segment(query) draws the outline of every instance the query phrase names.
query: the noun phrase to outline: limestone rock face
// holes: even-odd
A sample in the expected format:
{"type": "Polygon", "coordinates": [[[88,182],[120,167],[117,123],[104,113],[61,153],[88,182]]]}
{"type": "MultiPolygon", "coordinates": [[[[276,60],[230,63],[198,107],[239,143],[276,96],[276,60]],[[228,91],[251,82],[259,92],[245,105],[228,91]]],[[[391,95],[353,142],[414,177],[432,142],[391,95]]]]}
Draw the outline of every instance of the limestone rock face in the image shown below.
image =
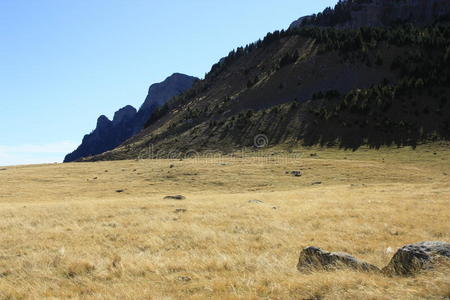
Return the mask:
{"type": "Polygon", "coordinates": [[[290,25],[290,28],[294,28],[302,26],[304,22],[309,20],[312,17],[310,16],[305,16],[303,17],[302,17],[295,21],[290,25]]]}
{"type": "Polygon", "coordinates": [[[127,120],[130,120],[134,118],[137,112],[135,108],[132,106],[130,105],[128,105],[115,112],[113,120],[113,124],[116,125],[121,123],[127,120]]]}
{"type": "Polygon", "coordinates": [[[137,131],[141,130],[145,124],[148,120],[153,111],[158,107],[163,105],[172,98],[181,94],[189,89],[193,86],[194,82],[198,80],[198,78],[186,75],[179,73],[175,73],[167,78],[162,82],[151,85],[149,89],[148,94],[144,102],[139,109],[136,116],[136,121],[137,131]]]}
{"type": "MultiPolygon", "coordinates": [[[[403,0],[399,1],[387,0],[346,0],[336,6],[335,10],[328,9],[323,12],[321,18],[313,25],[320,26],[334,26],[338,28],[380,27],[387,26],[399,22],[408,22],[420,25],[427,25],[433,23],[437,18],[450,14],[450,1],[446,0],[403,0]]],[[[291,28],[307,25],[313,16],[307,16],[299,19],[291,24],[291,28]]]]}
{"type": "Polygon", "coordinates": [[[102,115],[97,119],[97,128],[102,129],[106,129],[112,126],[112,123],[106,116],[102,115]]]}
{"type": "Polygon", "coordinates": [[[450,259],[450,243],[435,241],[427,241],[403,246],[396,252],[388,265],[383,269],[383,273],[390,275],[412,275],[418,271],[432,267],[434,263],[440,259],[450,259]]]}
{"type": "Polygon", "coordinates": [[[84,157],[96,155],[113,149],[121,144],[141,130],[155,109],[164,104],[173,97],[179,95],[191,87],[198,78],[182,74],[175,73],[162,82],[151,85],[145,101],[138,111],[132,106],[128,105],[120,109],[115,113],[112,121],[103,115],[98,118],[97,126],[91,133],[84,136],[82,143],[75,151],[66,156],[64,162],[72,162],[84,157]]]}
{"type": "Polygon", "coordinates": [[[308,272],[316,270],[330,270],[343,269],[348,268],[360,271],[369,272],[380,272],[379,268],[366,262],[360,260],[346,253],[334,252],[328,252],[316,247],[307,247],[302,250],[300,254],[299,260],[297,265],[297,269],[301,272],[308,272]]]}

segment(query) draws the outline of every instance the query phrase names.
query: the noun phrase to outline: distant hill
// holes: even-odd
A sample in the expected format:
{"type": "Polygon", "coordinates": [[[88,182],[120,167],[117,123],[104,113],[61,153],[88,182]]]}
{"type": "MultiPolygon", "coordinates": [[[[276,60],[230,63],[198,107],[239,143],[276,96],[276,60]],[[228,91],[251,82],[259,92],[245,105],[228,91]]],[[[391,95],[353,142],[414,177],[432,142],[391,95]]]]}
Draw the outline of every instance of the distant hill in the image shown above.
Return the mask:
{"type": "Polygon", "coordinates": [[[197,78],[183,74],[175,73],[162,82],[151,85],[147,96],[144,102],[138,111],[134,107],[127,105],[116,112],[112,121],[103,115],[98,118],[95,130],[84,137],[81,145],[73,152],[66,156],[64,162],[68,162],[75,161],[84,157],[100,154],[116,147],[140,131],[155,109],[162,105],[167,101],[173,97],[179,95],[192,87],[197,78]]]}
{"type": "Polygon", "coordinates": [[[229,55],[214,66],[204,79],[194,84],[193,88],[167,102],[152,114],[143,130],[115,149],[85,160],[111,160],[143,157],[151,149],[153,155],[167,157],[179,153],[212,150],[228,152],[244,147],[255,147],[255,136],[265,135],[267,145],[335,145],[346,148],[355,149],[362,145],[377,147],[384,145],[414,145],[431,140],[450,139],[450,27],[445,18],[438,17],[429,25],[416,26],[408,22],[386,27],[347,28],[328,26],[295,26],[286,31],[276,31],[267,35],[264,39],[232,51],[229,55]]]}

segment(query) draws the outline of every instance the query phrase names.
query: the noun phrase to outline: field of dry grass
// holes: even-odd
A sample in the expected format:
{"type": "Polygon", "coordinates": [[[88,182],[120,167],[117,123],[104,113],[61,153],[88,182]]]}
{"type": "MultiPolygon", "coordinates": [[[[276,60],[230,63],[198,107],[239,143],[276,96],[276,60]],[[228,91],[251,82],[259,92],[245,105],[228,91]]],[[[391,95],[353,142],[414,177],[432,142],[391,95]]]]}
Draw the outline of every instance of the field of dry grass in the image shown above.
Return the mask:
{"type": "Polygon", "coordinates": [[[425,298],[438,299],[450,297],[450,276],[446,268],[427,272],[411,278],[390,278],[380,275],[347,271],[301,274],[295,269],[299,253],[303,247],[313,245],[332,251],[345,251],[380,267],[387,264],[396,248],[408,243],[430,240],[450,241],[450,148],[448,144],[433,144],[413,150],[409,148],[372,150],[362,149],[352,153],[340,150],[301,149],[289,154],[279,149],[272,150],[268,159],[260,159],[251,154],[244,158],[237,156],[217,159],[153,160],[0,167],[0,299],[57,299],[62,298],[85,299],[258,299],[406,299],[425,298]],[[180,201],[163,198],[177,193],[187,198],[180,201]],[[303,176],[295,178],[286,171],[302,170],[303,176]],[[263,203],[255,203],[248,200],[259,200],[263,203]]]}

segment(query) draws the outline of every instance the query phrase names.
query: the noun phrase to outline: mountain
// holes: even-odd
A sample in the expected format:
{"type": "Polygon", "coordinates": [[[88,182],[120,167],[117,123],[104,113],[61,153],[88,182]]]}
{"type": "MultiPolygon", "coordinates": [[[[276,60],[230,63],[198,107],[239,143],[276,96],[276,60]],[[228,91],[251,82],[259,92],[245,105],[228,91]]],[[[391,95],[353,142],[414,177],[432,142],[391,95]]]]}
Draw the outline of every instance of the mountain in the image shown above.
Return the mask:
{"type": "Polygon", "coordinates": [[[196,82],[192,88],[181,95],[173,98],[154,112],[143,130],[115,149],[85,160],[89,161],[155,157],[172,157],[197,152],[210,151],[231,152],[241,148],[280,145],[335,145],[346,148],[355,149],[362,145],[377,147],[385,145],[414,145],[431,140],[450,139],[450,25],[443,17],[429,25],[416,26],[404,23],[389,27],[353,28],[310,26],[292,27],[288,30],[269,33],[264,39],[233,51],[213,67],[203,80],[196,82]]]}
{"type": "Polygon", "coordinates": [[[395,24],[408,22],[418,25],[430,25],[441,17],[448,16],[450,12],[450,1],[446,0],[347,0],[338,2],[334,9],[328,8],[321,13],[315,15],[307,16],[301,18],[291,24],[291,28],[295,28],[301,26],[330,26],[340,28],[376,27],[389,26],[395,24]]]}
{"type": "Polygon", "coordinates": [[[120,109],[115,113],[112,121],[103,115],[98,118],[95,130],[89,134],[84,136],[82,143],[75,151],[66,156],[64,162],[68,162],[75,161],[84,157],[100,154],[116,147],[140,131],[155,109],[162,105],[171,98],[180,94],[192,87],[197,78],[183,74],[175,73],[162,82],[151,85],[149,89],[148,94],[144,102],[138,111],[133,107],[128,105],[120,109]]]}

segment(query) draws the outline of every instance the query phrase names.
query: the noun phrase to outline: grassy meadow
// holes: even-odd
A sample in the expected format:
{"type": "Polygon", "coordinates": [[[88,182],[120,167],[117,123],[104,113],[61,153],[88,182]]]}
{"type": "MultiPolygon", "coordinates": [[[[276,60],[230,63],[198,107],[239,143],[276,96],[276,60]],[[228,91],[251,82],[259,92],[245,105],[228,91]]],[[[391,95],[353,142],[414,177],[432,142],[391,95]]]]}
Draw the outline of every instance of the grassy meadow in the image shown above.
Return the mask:
{"type": "Polygon", "coordinates": [[[302,274],[295,270],[299,252],[305,246],[317,246],[330,251],[343,251],[381,267],[387,264],[397,248],[405,244],[430,240],[450,241],[450,144],[443,143],[420,146],[415,150],[405,148],[361,149],[355,152],[334,149],[300,148],[288,152],[281,148],[265,150],[265,158],[257,157],[256,153],[223,157],[176,160],[149,160],[0,167],[0,299],[205,299],[416,299],[420,298],[439,299],[450,297],[450,275],[446,266],[408,278],[393,278],[351,271],[325,272],[302,274]],[[185,195],[185,200],[164,199],[165,195],[185,195]],[[302,171],[302,177],[291,176],[290,171],[302,171]]]}

